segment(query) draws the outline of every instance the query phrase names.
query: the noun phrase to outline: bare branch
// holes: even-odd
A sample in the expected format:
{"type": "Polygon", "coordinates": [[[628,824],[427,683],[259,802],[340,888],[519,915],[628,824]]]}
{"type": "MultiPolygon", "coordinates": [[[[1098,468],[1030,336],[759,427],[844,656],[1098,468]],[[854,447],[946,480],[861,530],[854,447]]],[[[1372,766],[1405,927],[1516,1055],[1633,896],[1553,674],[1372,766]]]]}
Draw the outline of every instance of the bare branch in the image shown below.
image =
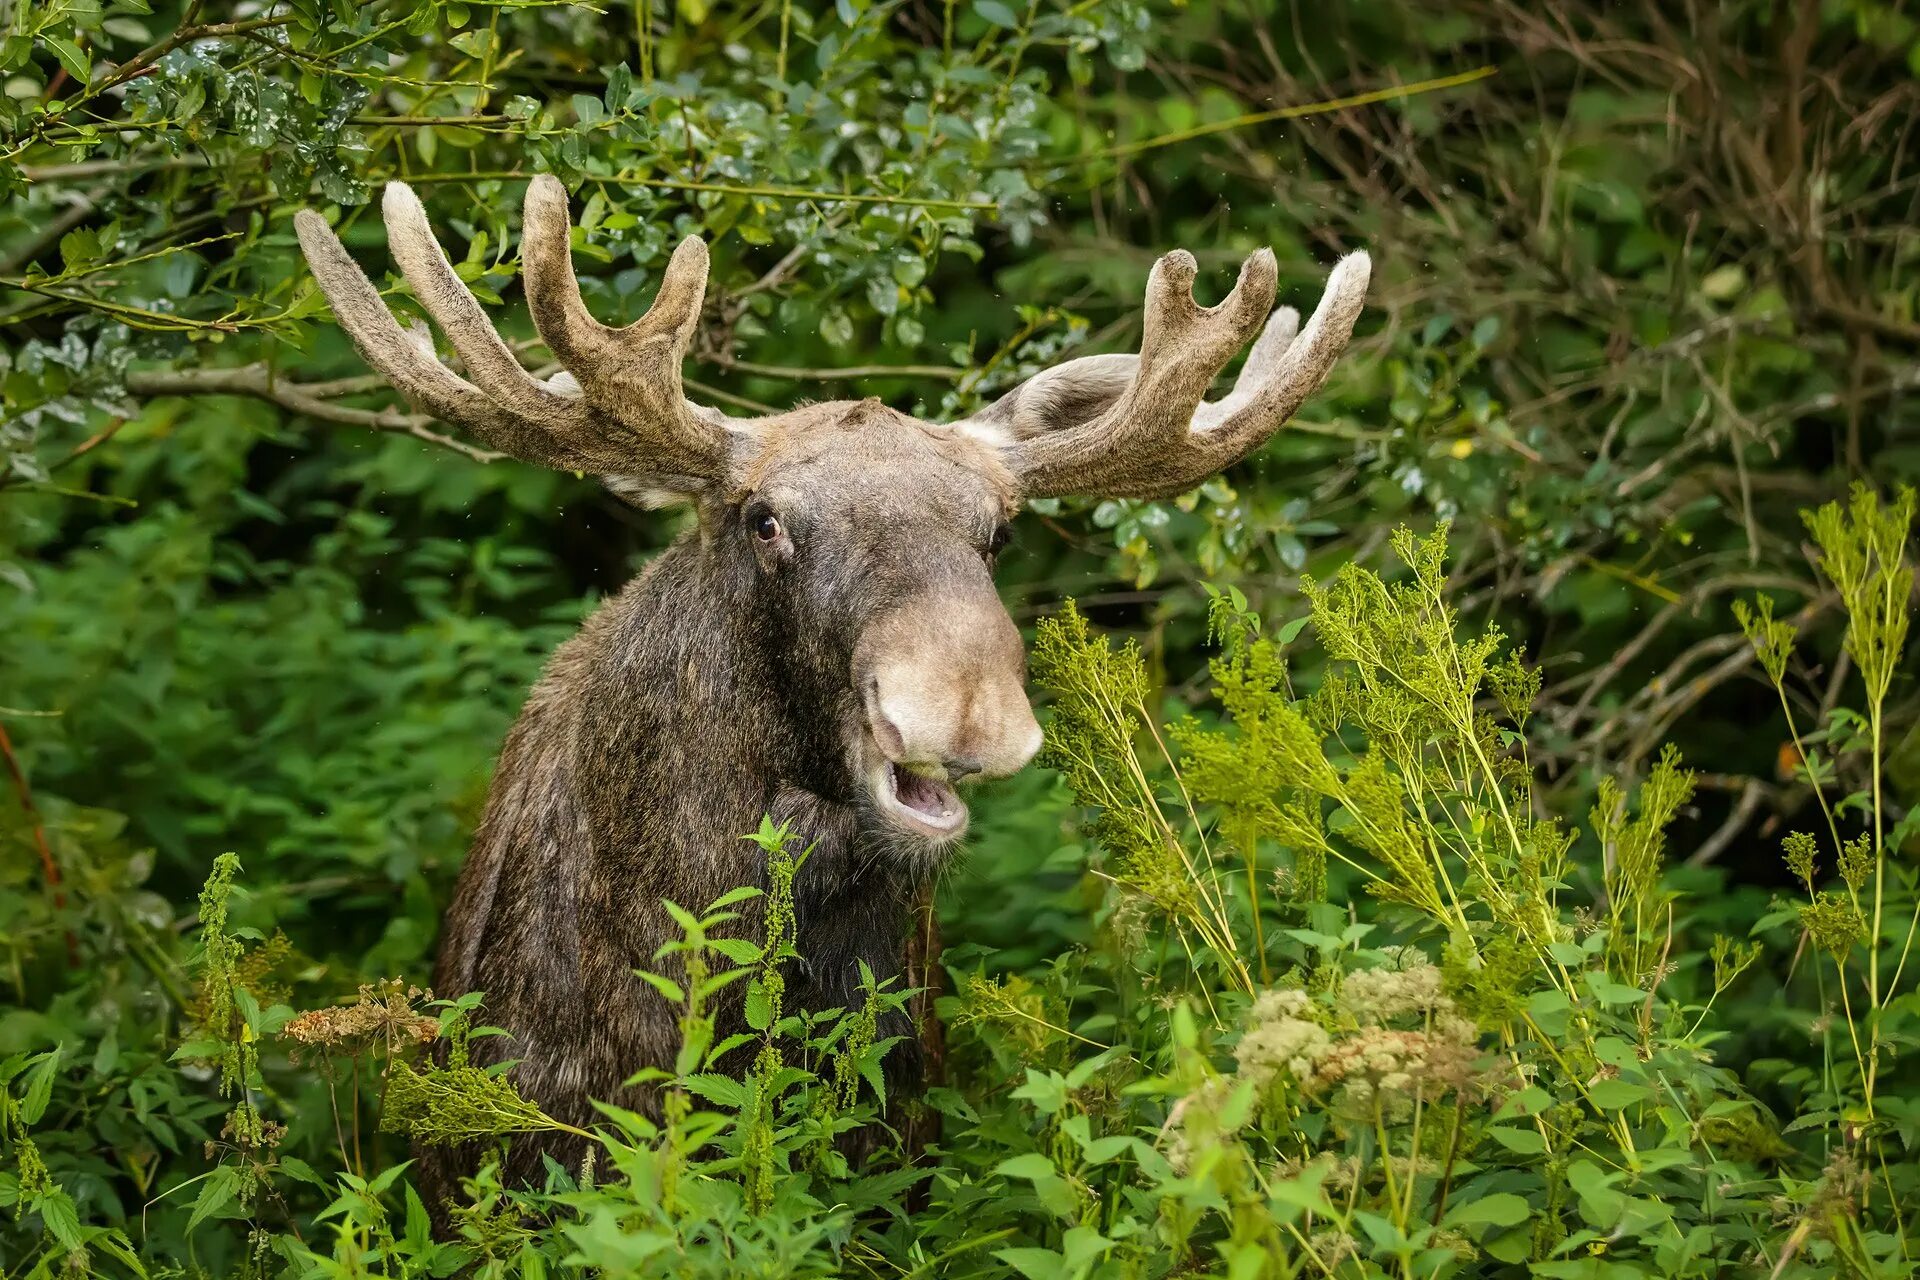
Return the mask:
{"type": "Polygon", "coordinates": [[[265,363],[231,368],[145,371],[129,374],[126,385],[130,393],[140,397],[210,395],[250,396],[321,421],[407,435],[453,451],[476,462],[489,463],[508,456],[502,453],[479,448],[430,429],[431,418],[394,409],[367,410],[333,403],[330,397],[363,392],[383,384],[379,379],[354,378],[307,384],[279,379],[265,363]]]}

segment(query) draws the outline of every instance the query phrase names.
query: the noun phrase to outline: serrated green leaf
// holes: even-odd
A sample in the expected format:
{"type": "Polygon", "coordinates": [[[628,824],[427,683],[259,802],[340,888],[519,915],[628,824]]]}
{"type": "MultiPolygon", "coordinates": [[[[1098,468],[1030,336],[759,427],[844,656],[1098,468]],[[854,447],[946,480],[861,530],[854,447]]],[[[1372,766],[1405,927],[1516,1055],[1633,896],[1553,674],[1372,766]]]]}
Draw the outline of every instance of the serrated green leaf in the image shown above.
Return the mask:
{"type": "Polygon", "coordinates": [[[47,1109],[63,1051],[60,1046],[35,1056],[27,1072],[23,1097],[20,1106],[21,1119],[29,1126],[38,1123],[47,1109]]]}

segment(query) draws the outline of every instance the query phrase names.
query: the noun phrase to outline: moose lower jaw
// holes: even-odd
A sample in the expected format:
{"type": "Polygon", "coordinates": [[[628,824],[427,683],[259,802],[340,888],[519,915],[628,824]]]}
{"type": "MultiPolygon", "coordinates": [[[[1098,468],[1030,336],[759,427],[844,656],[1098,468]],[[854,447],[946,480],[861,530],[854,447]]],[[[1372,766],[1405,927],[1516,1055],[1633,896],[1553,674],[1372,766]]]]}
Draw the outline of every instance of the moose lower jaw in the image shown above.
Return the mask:
{"type": "Polygon", "coordinates": [[[964,833],[969,816],[967,807],[950,785],[896,762],[883,760],[871,773],[871,788],[876,808],[883,817],[912,834],[934,842],[945,842],[957,839],[964,833]]]}

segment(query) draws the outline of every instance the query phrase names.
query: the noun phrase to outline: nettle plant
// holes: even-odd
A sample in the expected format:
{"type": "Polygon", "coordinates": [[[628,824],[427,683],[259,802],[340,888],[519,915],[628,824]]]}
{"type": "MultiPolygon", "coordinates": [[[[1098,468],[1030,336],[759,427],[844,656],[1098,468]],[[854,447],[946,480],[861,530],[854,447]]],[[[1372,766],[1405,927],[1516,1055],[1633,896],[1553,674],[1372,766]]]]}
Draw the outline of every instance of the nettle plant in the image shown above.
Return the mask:
{"type": "MultiPolygon", "coordinates": [[[[890,1103],[879,1064],[898,1038],[876,1035],[881,1016],[903,1010],[913,993],[865,972],[858,1008],[791,1011],[784,1000],[787,968],[796,961],[793,881],[806,857],[787,828],[768,821],[750,837],[768,860],[768,889],[732,889],[698,913],[665,903],[683,933],[651,959],[677,961],[676,976],[638,971],[677,1011],[682,1044],[672,1069],[643,1068],[634,1082],[660,1082],[666,1095],[660,1121],[611,1104],[597,1104],[603,1123],[591,1131],[552,1118],[514,1089],[507,1064],[474,1065],[469,1040],[503,1033],[477,1024],[484,993],[443,1001],[397,984],[362,989],[354,1004],[291,1016],[282,1007],[258,1014],[259,1029],[377,1079],[381,1130],[429,1147],[468,1145],[504,1155],[507,1142],[530,1135],[564,1132],[590,1142],[582,1165],[568,1170],[547,1157],[548,1177],[537,1191],[503,1184],[499,1162],[484,1162],[437,1238],[427,1206],[404,1176],[412,1162],[371,1170],[362,1161],[357,1113],[350,1132],[335,1115],[341,1161],[336,1198],[318,1216],[334,1229],[324,1242],[263,1229],[268,1203],[244,1191],[236,1208],[252,1220],[253,1258],[314,1276],[472,1267],[478,1275],[537,1274],[549,1263],[622,1270],[656,1257],[674,1274],[834,1274],[833,1259],[857,1209],[895,1197],[923,1174],[854,1169],[848,1153],[885,1144],[848,1140],[870,1127],[891,1135],[880,1117],[890,1103]],[[748,1032],[716,1040],[710,1002],[722,988],[745,982],[748,1032]],[[740,918],[734,907],[765,897],[762,941],[720,935],[740,918]],[[757,1045],[749,1068],[738,1078],[714,1070],[722,1056],[757,1045]],[[387,1202],[404,1203],[404,1223],[391,1222],[387,1202]],[[835,1195],[812,1195],[816,1182],[838,1187],[835,1195]]],[[[214,1170],[215,1184],[318,1179],[303,1161],[260,1162],[248,1148],[214,1170]]],[[[208,981],[217,986],[241,961],[209,948],[208,981]]],[[[259,1037],[246,1022],[224,1039],[223,1063],[259,1037]]],[[[272,1145],[275,1125],[261,1121],[249,1094],[237,1110],[272,1145]]],[[[224,1192],[205,1191],[200,1200],[212,1212],[227,1206],[224,1192]]],[[[224,938],[217,913],[207,920],[210,939],[224,938]]]]}

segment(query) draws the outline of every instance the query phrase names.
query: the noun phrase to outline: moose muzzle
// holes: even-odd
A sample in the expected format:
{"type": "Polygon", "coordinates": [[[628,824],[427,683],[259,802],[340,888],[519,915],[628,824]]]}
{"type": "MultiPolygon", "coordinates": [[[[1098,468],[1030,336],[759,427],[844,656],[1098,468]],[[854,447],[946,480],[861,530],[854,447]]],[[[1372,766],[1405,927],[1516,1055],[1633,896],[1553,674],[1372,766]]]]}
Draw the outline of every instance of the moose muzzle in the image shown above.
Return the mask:
{"type": "Polygon", "coordinates": [[[965,779],[1006,777],[1028,764],[1041,745],[1042,734],[1024,692],[1024,657],[1019,634],[990,587],[956,592],[950,588],[926,592],[878,616],[865,628],[854,658],[855,683],[861,694],[869,743],[864,767],[873,802],[882,816],[912,833],[938,842],[963,834],[968,814],[952,785],[965,779]]]}

